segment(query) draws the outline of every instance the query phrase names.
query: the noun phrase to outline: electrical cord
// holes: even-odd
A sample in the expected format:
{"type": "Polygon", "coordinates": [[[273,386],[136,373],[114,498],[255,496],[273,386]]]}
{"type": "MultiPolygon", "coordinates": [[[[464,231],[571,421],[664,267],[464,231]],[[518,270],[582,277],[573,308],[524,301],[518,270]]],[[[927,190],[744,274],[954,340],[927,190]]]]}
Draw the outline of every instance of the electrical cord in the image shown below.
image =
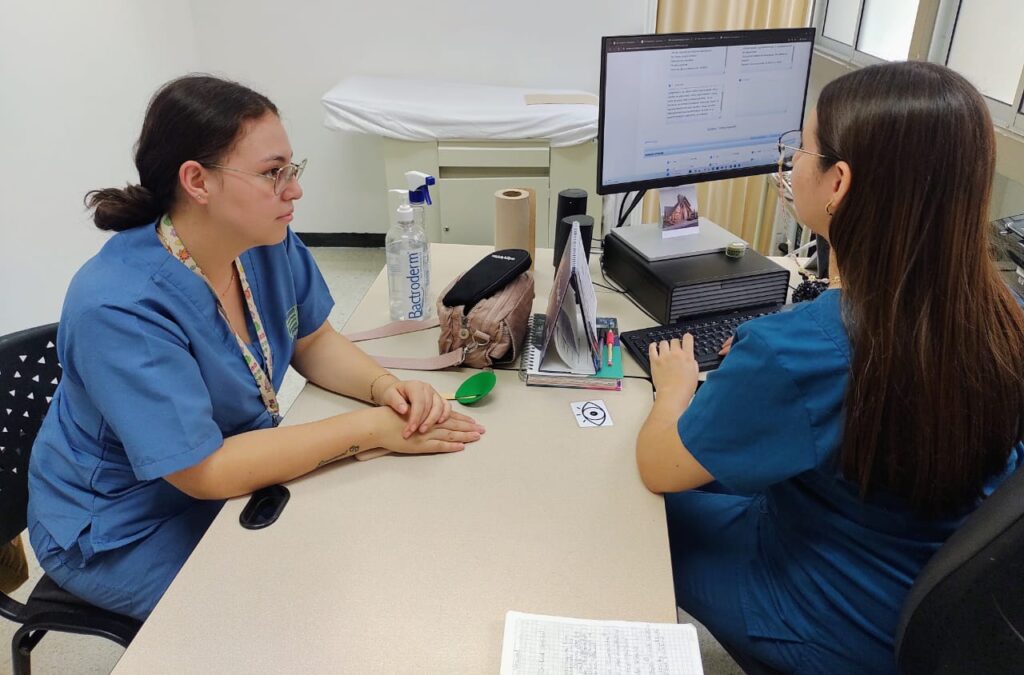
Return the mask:
{"type": "Polygon", "coordinates": [[[625,192],[619,205],[618,212],[617,227],[620,226],[623,221],[623,208],[626,202],[629,198],[630,191],[625,192]]]}
{"type": "MultiPolygon", "coordinates": [[[[646,190],[640,190],[631,203],[624,215],[621,215],[615,227],[621,227],[629,217],[632,212],[640,202],[646,194],[646,190]]],[[[625,197],[622,203],[625,204],[625,197]]],[[[621,210],[621,203],[620,205],[620,212],[621,210]]]]}

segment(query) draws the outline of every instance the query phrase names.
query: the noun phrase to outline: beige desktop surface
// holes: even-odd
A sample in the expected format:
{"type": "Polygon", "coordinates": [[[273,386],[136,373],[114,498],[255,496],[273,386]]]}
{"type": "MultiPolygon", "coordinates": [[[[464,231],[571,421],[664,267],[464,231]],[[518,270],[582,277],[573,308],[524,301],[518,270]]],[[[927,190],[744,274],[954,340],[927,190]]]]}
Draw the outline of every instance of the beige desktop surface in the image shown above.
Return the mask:
{"type": "MultiPolygon", "coordinates": [[[[675,609],[663,500],[644,489],[634,465],[634,440],[653,396],[649,382],[627,378],[622,392],[525,387],[514,372],[500,370],[494,394],[468,411],[488,428],[484,439],[458,454],[428,456],[387,456],[366,462],[345,460],[290,483],[291,497],[278,522],[264,530],[246,531],[237,523],[245,498],[229,501],[115,669],[117,673],[381,672],[497,673],[505,612],[509,610],[594,618],[675,622],[675,609]],[[569,407],[572,401],[603,399],[614,423],[612,427],[580,429],[569,407]]],[[[308,385],[286,416],[285,424],[298,424],[364,405],[308,385]]],[[[432,249],[435,290],[484,255],[487,247],[434,245],[432,249]]],[[[366,343],[366,350],[377,354],[435,355],[437,330],[366,343]]],[[[372,327],[386,321],[386,280],[382,273],[348,324],[350,331],[372,327]]],[[[625,297],[599,294],[599,314],[618,316],[625,329],[645,324],[625,297]]],[[[441,391],[453,391],[469,371],[400,373],[429,381],[441,391]]],[[[551,281],[550,253],[540,249],[537,312],[541,310],[551,281]]]]}

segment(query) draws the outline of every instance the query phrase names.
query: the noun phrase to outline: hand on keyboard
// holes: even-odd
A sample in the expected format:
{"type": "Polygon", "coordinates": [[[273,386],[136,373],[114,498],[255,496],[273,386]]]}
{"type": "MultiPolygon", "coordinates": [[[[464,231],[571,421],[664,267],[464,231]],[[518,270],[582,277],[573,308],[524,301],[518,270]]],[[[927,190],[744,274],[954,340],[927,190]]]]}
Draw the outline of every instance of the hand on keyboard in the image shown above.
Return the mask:
{"type": "Polygon", "coordinates": [[[621,342],[628,352],[646,372],[650,372],[649,363],[649,344],[680,337],[689,332],[693,337],[694,356],[701,371],[713,370],[719,366],[724,356],[730,351],[732,344],[732,336],[737,326],[749,320],[777,312],[781,306],[767,306],[750,308],[683,320],[676,323],[623,332],[619,335],[621,342]]]}
{"type": "MultiPolygon", "coordinates": [[[[728,336],[722,344],[722,345],[718,350],[718,355],[724,357],[729,351],[732,347],[732,341],[733,335],[728,336]]],[[[684,335],[692,335],[689,333],[684,333],[684,335]]],[[[712,348],[714,348],[714,342],[712,342],[712,348]]],[[[654,344],[653,342],[650,344],[654,344]]]]}
{"type": "Polygon", "coordinates": [[[648,353],[652,381],[657,392],[657,403],[669,406],[672,411],[680,413],[684,410],[696,391],[699,371],[699,365],[694,355],[694,336],[687,332],[681,339],[675,338],[650,343],[648,353]]]}

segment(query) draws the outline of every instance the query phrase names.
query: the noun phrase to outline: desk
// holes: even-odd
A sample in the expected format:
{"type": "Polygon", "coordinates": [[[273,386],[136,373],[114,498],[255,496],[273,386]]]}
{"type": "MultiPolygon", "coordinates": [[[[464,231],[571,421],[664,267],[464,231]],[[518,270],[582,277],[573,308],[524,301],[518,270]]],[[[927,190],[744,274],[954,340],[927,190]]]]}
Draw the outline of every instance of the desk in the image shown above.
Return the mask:
{"type": "MultiPolygon", "coordinates": [[[[431,244],[432,283],[435,293],[440,293],[448,282],[491,251],[493,247],[449,244],[431,244]]],[[[635,306],[624,294],[597,286],[598,316],[616,316],[621,331],[650,327],[658,323],[635,306]]],[[[363,331],[386,323],[387,287],[386,273],[382,271],[344,328],[348,332],[363,331]]],[[[425,333],[396,336],[360,343],[370,353],[387,356],[437,356],[436,330],[429,333],[430,339],[424,339],[425,333]]],[[[540,248],[536,251],[534,272],[536,287],[533,312],[544,313],[553,280],[552,250],[540,248]]],[[[801,280],[797,271],[801,262],[807,260],[782,257],[770,258],[790,271],[790,288],[795,287],[801,280]]],[[[589,266],[593,280],[602,285],[615,284],[602,278],[600,266],[600,251],[595,249],[591,253],[589,266]]],[[[644,370],[623,351],[624,376],[646,377],[644,370]]],[[[422,380],[421,374],[405,374],[422,380]]],[[[701,373],[701,380],[706,379],[706,373],[701,373]]],[[[454,377],[452,381],[458,383],[461,379],[454,377]]]]}
{"type": "MultiPolygon", "coordinates": [[[[291,499],[277,523],[263,531],[244,530],[237,522],[246,498],[230,499],[114,670],[118,673],[356,672],[498,673],[505,611],[510,610],[593,618],[675,622],[676,616],[663,499],[644,489],[635,466],[634,440],[652,400],[648,381],[627,378],[621,393],[524,387],[515,372],[499,371],[495,393],[469,412],[488,428],[482,440],[457,454],[429,456],[387,456],[367,462],[341,461],[290,483],[291,499]],[[570,411],[570,401],[604,399],[615,425],[609,428],[579,429],[570,411]]],[[[286,416],[285,424],[297,424],[362,406],[308,384],[286,416]]],[[[431,251],[435,291],[491,248],[434,244],[431,251]]],[[[382,271],[345,328],[354,332],[386,321],[386,277],[382,271]]],[[[436,330],[364,343],[375,354],[436,355],[436,330]]],[[[623,329],[650,325],[650,320],[619,294],[598,293],[600,314],[617,316],[623,329]]],[[[550,250],[540,249],[535,311],[543,311],[551,281],[550,250]]],[[[469,370],[402,374],[430,381],[441,391],[452,391],[469,370]]],[[[639,374],[639,368],[627,359],[626,374],[639,374]]]]}

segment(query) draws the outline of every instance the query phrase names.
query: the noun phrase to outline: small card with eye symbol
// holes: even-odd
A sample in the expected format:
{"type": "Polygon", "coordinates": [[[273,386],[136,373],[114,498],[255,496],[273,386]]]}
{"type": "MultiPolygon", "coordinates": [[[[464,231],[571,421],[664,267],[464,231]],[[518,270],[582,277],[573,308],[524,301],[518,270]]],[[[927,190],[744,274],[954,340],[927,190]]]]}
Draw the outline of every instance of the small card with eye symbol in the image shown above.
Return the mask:
{"type": "Polygon", "coordinates": [[[591,401],[575,402],[571,403],[571,407],[579,427],[583,428],[602,427],[614,426],[609,412],[603,400],[595,400],[591,401]]]}

